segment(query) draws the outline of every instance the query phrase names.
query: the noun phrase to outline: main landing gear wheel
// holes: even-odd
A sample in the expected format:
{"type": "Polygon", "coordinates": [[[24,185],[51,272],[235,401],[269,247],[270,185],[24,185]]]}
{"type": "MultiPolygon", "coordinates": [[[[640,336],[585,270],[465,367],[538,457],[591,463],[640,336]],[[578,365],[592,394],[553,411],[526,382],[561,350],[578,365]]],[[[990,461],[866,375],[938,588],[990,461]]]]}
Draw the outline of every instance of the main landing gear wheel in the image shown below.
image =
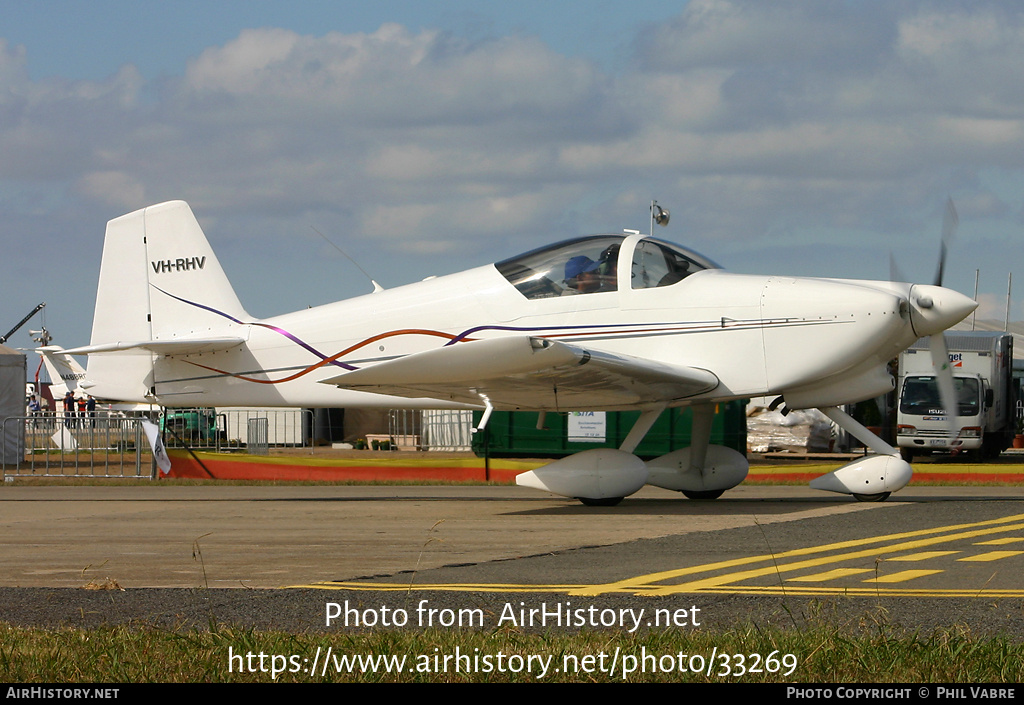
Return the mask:
{"type": "Polygon", "coordinates": [[[700,491],[694,491],[680,490],[689,500],[713,500],[719,498],[724,492],[724,490],[700,491]]]}
{"type": "Polygon", "coordinates": [[[886,500],[890,496],[891,492],[880,492],[882,493],[868,494],[860,494],[854,493],[853,497],[861,502],[881,502],[886,500]]]}
{"type": "Polygon", "coordinates": [[[597,507],[609,507],[618,505],[625,497],[597,498],[599,499],[589,498],[584,498],[580,497],[579,501],[586,506],[597,507]]]}

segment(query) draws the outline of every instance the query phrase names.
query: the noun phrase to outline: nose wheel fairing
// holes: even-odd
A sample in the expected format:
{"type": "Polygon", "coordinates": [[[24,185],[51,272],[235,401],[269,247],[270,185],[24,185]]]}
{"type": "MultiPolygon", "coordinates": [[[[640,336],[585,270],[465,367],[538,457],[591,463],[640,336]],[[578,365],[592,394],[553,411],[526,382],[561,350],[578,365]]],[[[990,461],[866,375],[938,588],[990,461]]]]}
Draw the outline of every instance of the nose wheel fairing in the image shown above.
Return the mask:
{"type": "Polygon", "coordinates": [[[860,501],[883,501],[892,493],[905,487],[912,479],[912,468],[900,455],[898,451],[847,414],[837,407],[820,407],[820,411],[863,443],[876,453],[848,463],[832,472],[812,480],[809,484],[810,488],[853,495],[860,501]]]}
{"type": "Polygon", "coordinates": [[[884,495],[900,490],[908,484],[912,476],[912,467],[898,456],[869,455],[844,465],[830,473],[814,479],[809,484],[810,488],[853,495],[859,498],[873,496],[879,497],[871,501],[881,501],[884,495]]]}

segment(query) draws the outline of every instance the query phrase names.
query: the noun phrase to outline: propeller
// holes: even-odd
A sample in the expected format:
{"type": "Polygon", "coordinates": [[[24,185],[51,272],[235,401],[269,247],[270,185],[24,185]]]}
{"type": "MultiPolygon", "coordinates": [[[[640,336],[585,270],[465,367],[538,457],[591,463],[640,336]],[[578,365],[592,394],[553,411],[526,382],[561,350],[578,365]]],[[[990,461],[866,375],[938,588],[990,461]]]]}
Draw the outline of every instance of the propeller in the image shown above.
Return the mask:
{"type": "Polygon", "coordinates": [[[904,282],[909,281],[898,266],[891,250],[889,251],[889,264],[890,270],[889,281],[894,283],[899,282],[904,282]]]}
{"type": "Polygon", "coordinates": [[[938,333],[929,336],[929,350],[935,371],[936,379],[942,406],[945,410],[947,422],[947,433],[951,442],[955,440],[959,427],[959,404],[944,334],[938,333]]]}
{"type": "MultiPolygon", "coordinates": [[[[929,350],[935,371],[937,384],[942,405],[945,411],[947,420],[947,432],[951,443],[955,440],[959,427],[959,405],[951,366],[943,332],[939,331],[929,335],[929,350]]],[[[948,197],[943,218],[939,260],[933,286],[942,287],[947,253],[959,223],[958,216],[952,199],[948,197]]],[[[918,298],[918,305],[924,308],[933,308],[935,303],[932,297],[926,294],[918,298]]]]}
{"type": "MultiPolygon", "coordinates": [[[[939,257],[936,274],[932,283],[936,286],[942,286],[944,275],[945,263],[949,247],[955,234],[959,221],[955,206],[951,198],[948,198],[943,218],[939,257]]],[[[891,249],[889,255],[889,282],[904,282],[909,281],[898,266],[891,249]]]]}
{"type": "Polygon", "coordinates": [[[934,286],[942,286],[946,258],[948,250],[959,223],[958,215],[951,197],[947,199],[942,228],[942,235],[940,245],[940,254],[936,274],[934,281],[934,286]]]}

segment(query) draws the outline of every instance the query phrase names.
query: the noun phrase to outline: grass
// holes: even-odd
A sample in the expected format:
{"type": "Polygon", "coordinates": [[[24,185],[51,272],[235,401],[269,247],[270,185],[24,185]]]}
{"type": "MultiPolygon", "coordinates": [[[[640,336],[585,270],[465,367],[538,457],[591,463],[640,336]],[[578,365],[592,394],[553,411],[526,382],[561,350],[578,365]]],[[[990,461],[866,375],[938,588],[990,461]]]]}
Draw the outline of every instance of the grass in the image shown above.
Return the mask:
{"type": "Polygon", "coordinates": [[[796,630],[760,629],[751,624],[727,631],[660,631],[634,635],[603,631],[529,633],[515,629],[487,631],[380,631],[369,633],[294,634],[212,625],[206,630],[173,630],[120,626],[95,629],[24,629],[0,625],[0,682],[133,683],[145,682],[489,682],[620,682],[1015,683],[1024,681],[1024,645],[1002,638],[975,638],[963,630],[950,629],[925,636],[895,634],[883,623],[868,619],[853,631],[824,623],[796,630]],[[384,655],[406,658],[399,674],[377,662],[377,668],[335,668],[343,657],[384,655]],[[327,672],[307,673],[319,651],[319,664],[328,661],[327,672]],[[541,677],[543,667],[537,656],[547,661],[547,673],[541,677]],[[623,677],[623,664],[634,670],[623,677]]]}

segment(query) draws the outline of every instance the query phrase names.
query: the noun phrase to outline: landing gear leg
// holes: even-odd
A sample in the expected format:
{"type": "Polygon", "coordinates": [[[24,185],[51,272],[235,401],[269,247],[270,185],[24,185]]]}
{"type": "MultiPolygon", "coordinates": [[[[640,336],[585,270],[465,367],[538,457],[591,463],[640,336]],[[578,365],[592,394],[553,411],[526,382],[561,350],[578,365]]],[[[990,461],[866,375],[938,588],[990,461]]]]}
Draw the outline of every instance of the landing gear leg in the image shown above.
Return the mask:
{"type": "Polygon", "coordinates": [[[636,421],[620,447],[619,450],[629,453],[633,453],[639,444],[650,430],[664,409],[664,404],[655,408],[644,411],[636,421]]]}
{"type": "Polygon", "coordinates": [[[714,407],[710,405],[696,405],[692,407],[693,419],[691,429],[691,451],[690,458],[692,470],[700,472],[705,467],[712,428],[714,407]]]}
{"type": "Polygon", "coordinates": [[[898,455],[898,451],[843,411],[837,407],[822,407],[818,409],[829,418],[859,440],[876,453],[883,455],[898,455]]]}

